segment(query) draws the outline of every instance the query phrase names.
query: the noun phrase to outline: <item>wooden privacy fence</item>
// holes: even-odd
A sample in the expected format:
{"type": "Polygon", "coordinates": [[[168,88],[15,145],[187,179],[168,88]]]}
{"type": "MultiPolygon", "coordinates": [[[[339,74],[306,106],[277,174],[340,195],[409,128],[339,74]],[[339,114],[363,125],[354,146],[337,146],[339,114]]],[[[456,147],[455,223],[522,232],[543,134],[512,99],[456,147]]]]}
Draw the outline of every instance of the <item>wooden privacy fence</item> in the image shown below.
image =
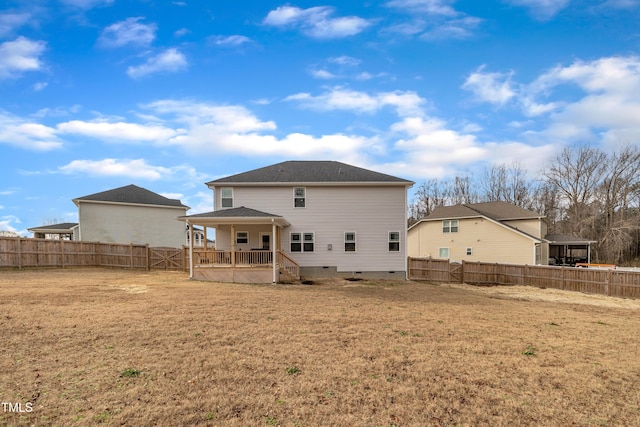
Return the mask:
{"type": "Polygon", "coordinates": [[[0,268],[75,267],[110,267],[144,269],[184,270],[188,268],[188,251],[183,248],[151,248],[147,245],[135,244],[121,244],[26,238],[0,238],[0,268]]]}
{"type": "Polygon", "coordinates": [[[447,260],[439,260],[424,258],[409,258],[409,279],[414,280],[421,280],[451,283],[462,283],[478,285],[488,285],[531,286],[583,292],[628,298],[640,298],[640,272],[620,271],[612,269],[608,270],[568,267],[515,265],[471,262],[451,263],[447,260]]]}

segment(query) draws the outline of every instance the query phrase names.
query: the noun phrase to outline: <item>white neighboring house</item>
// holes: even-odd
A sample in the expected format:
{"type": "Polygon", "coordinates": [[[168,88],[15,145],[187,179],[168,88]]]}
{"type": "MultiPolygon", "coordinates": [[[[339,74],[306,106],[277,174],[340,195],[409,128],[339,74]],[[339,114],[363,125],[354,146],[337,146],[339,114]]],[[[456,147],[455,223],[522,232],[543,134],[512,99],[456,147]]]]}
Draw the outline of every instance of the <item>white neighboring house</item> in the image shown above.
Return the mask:
{"type": "Polygon", "coordinates": [[[185,242],[185,225],[175,219],[185,215],[189,207],[182,204],[180,200],[170,199],[146,189],[133,185],[121,187],[73,199],[78,208],[79,223],[77,233],[78,240],[120,243],[148,244],[152,247],[171,247],[178,248],[183,246],[185,242]]]}
{"type": "Polygon", "coordinates": [[[278,282],[285,258],[299,266],[299,276],[312,277],[320,276],[406,278],[407,264],[406,244],[407,190],[414,182],[392,176],[334,161],[288,161],[208,182],[207,186],[214,191],[214,204],[212,212],[182,217],[189,224],[207,228],[215,228],[216,248],[195,251],[190,277],[206,280],[268,282],[278,282]],[[249,274],[248,267],[255,269],[255,274],[249,274]]]}

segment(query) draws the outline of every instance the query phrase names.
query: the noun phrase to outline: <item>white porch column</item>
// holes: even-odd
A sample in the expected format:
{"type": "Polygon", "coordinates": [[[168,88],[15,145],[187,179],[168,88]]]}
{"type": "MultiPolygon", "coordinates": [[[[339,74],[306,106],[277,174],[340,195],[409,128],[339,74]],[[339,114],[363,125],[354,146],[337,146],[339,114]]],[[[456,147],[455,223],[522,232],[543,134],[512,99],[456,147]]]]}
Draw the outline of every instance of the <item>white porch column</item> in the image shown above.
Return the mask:
{"type": "Polygon", "coordinates": [[[193,227],[190,223],[188,219],[186,221],[187,226],[189,229],[189,265],[190,263],[189,270],[189,278],[192,279],[193,277],[193,266],[194,262],[193,257],[193,242],[194,238],[193,227]]]}
{"type": "Polygon", "coordinates": [[[235,267],[235,262],[236,242],[235,233],[236,235],[235,228],[235,224],[232,224],[231,227],[231,265],[234,269],[235,267]]]}
{"type": "Polygon", "coordinates": [[[272,258],[273,276],[272,278],[273,282],[271,283],[276,284],[277,282],[277,253],[276,244],[277,246],[276,239],[276,226],[275,221],[276,220],[272,219],[272,240],[271,238],[272,258]]]}

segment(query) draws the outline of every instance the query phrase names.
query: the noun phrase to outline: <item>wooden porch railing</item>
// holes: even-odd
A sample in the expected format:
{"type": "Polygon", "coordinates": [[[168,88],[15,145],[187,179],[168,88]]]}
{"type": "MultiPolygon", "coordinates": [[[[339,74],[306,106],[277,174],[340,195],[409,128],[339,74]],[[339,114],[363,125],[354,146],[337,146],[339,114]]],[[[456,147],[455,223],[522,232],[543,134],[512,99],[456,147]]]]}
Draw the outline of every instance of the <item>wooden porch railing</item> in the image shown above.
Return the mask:
{"type": "Polygon", "coordinates": [[[204,266],[209,265],[230,266],[234,265],[253,266],[267,266],[272,264],[272,252],[268,250],[242,251],[208,250],[194,249],[194,266],[204,266]]]}
{"type": "Polygon", "coordinates": [[[284,252],[280,250],[277,254],[277,262],[280,268],[286,271],[290,275],[294,278],[299,279],[300,277],[299,270],[299,266],[295,260],[290,257],[284,252]]]}
{"type": "MultiPolygon", "coordinates": [[[[229,267],[235,266],[244,267],[267,267],[272,266],[273,255],[272,251],[268,250],[237,251],[215,250],[205,250],[198,248],[194,248],[193,254],[194,258],[194,267],[220,266],[229,267]]],[[[300,278],[299,264],[286,253],[280,250],[277,253],[276,263],[278,268],[285,271],[291,277],[296,279],[300,278]]]]}

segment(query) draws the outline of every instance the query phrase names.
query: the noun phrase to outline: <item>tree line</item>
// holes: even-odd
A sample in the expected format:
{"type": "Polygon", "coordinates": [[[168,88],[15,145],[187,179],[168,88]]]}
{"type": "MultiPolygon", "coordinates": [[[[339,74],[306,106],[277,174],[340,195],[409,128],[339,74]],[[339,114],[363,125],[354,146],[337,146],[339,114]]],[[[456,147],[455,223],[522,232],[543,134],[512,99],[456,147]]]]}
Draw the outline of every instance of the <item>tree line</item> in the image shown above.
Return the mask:
{"type": "Polygon", "coordinates": [[[418,185],[409,208],[409,226],[428,215],[437,207],[481,202],[504,201],[543,215],[548,219],[550,234],[566,234],[598,242],[593,247],[592,258],[593,262],[629,264],[639,261],[640,254],[640,148],[629,143],[611,154],[597,148],[579,144],[566,147],[553,158],[549,162],[536,179],[529,178],[529,171],[518,162],[487,167],[481,177],[463,175],[448,179],[430,179],[418,185]]]}

